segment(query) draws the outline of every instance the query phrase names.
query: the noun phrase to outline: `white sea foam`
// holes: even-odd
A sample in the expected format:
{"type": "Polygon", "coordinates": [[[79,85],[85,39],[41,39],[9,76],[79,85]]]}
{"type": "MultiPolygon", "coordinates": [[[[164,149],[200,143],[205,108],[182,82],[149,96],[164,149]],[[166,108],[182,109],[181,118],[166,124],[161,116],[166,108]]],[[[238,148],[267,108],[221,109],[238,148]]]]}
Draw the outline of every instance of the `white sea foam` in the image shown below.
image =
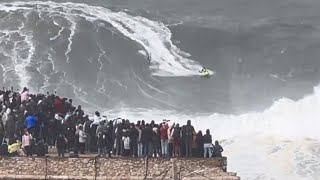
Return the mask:
{"type": "MultiPolygon", "coordinates": [[[[7,52],[2,52],[3,54],[12,59],[10,62],[1,62],[7,64],[3,67],[5,67],[4,72],[4,82],[6,82],[8,78],[7,77],[8,72],[12,71],[12,69],[19,79],[17,79],[18,83],[21,87],[26,87],[29,82],[30,78],[30,77],[27,72],[26,69],[30,64],[32,58],[35,51],[35,48],[33,43],[33,39],[32,32],[26,29],[25,30],[25,25],[26,24],[22,23],[21,24],[18,28],[18,30],[12,30],[8,28],[4,27],[0,27],[0,32],[4,35],[0,37],[1,42],[9,42],[13,43],[13,48],[10,50],[5,51],[7,52]],[[24,39],[22,40],[17,41],[12,38],[12,35],[17,35],[22,38],[24,39]],[[25,57],[21,57],[21,53],[28,49],[28,55],[25,57]]],[[[4,5],[0,5],[0,10],[9,11],[18,10],[15,8],[11,8],[7,9],[8,7],[4,5]]],[[[23,10],[27,10],[30,8],[26,8],[23,10]]],[[[27,12],[23,15],[26,16],[27,12]]],[[[12,77],[9,79],[13,80],[12,77]]],[[[13,82],[9,83],[12,84],[13,82]]]]}
{"type": "MultiPolygon", "coordinates": [[[[4,9],[7,11],[15,11],[19,10],[30,11],[36,11],[39,13],[45,12],[54,15],[58,14],[65,17],[69,22],[70,27],[64,27],[70,29],[70,34],[68,38],[68,46],[66,52],[65,51],[66,62],[70,62],[70,53],[72,49],[72,40],[75,34],[77,22],[79,17],[85,18],[87,20],[98,23],[100,23],[95,21],[105,21],[109,23],[123,35],[132,40],[140,44],[152,57],[150,67],[154,75],[161,76],[184,76],[199,75],[198,71],[203,67],[199,63],[188,58],[189,54],[182,51],[172,43],[171,38],[172,35],[170,31],[163,23],[149,20],[145,18],[137,16],[132,16],[124,12],[114,12],[106,8],[95,6],[90,6],[85,4],[73,3],[62,3],[35,1],[28,2],[16,2],[10,3],[11,7],[9,8],[1,3],[0,10],[4,9]],[[33,8],[27,7],[27,5],[35,6],[33,8]],[[76,13],[80,11],[83,13],[76,13]]],[[[61,28],[56,36],[49,38],[53,40],[57,39],[63,30],[61,28]]]]}
{"type": "Polygon", "coordinates": [[[228,166],[229,170],[238,172],[242,179],[255,180],[277,180],[290,179],[294,180],[303,179],[309,180],[318,179],[320,170],[320,156],[318,155],[320,151],[320,135],[319,131],[320,123],[317,118],[320,117],[320,85],[314,88],[314,93],[296,101],[284,98],[277,101],[269,108],[262,112],[255,112],[239,115],[225,115],[221,114],[203,115],[200,114],[190,115],[179,114],[172,111],[161,111],[154,109],[150,110],[140,109],[128,109],[124,108],[119,111],[110,111],[104,112],[111,118],[123,117],[134,120],[145,120],[149,121],[153,119],[159,121],[165,118],[184,125],[188,119],[191,119],[196,128],[203,130],[210,129],[214,138],[221,141],[225,148],[225,154],[229,160],[228,166]]]}

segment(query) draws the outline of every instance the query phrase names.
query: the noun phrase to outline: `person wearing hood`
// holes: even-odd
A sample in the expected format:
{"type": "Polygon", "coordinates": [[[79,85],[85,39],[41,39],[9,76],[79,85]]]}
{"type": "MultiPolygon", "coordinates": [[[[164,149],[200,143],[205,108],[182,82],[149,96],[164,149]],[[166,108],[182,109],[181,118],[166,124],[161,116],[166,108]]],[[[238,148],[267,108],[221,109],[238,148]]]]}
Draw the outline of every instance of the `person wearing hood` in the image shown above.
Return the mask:
{"type": "Polygon", "coordinates": [[[220,145],[218,141],[215,141],[214,150],[213,158],[214,157],[222,157],[222,152],[224,151],[221,145],[220,145]]]}
{"type": "Polygon", "coordinates": [[[76,113],[78,117],[83,117],[84,115],[84,110],[83,112],[82,108],[80,104],[76,110],[75,109],[75,113],[76,113]]]}
{"type": "Polygon", "coordinates": [[[207,156],[208,153],[210,158],[212,155],[212,151],[213,147],[212,142],[212,137],[210,133],[210,130],[208,129],[207,128],[206,133],[203,137],[204,145],[204,158],[208,157],[207,156]]]}
{"type": "Polygon", "coordinates": [[[184,134],[183,132],[184,138],[185,148],[186,157],[191,157],[192,155],[192,149],[193,133],[195,132],[194,128],[191,124],[191,121],[189,120],[188,119],[187,124],[184,128],[184,134]]]}

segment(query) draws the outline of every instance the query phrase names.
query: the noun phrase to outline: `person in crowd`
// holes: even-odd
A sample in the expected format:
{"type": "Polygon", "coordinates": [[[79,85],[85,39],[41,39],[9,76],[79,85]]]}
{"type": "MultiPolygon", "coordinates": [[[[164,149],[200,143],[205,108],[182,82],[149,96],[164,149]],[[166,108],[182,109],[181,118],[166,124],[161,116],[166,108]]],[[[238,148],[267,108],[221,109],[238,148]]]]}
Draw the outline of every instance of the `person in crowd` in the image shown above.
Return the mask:
{"type": "Polygon", "coordinates": [[[194,130],[193,134],[192,145],[192,157],[197,157],[197,134],[194,130]]]}
{"type": "Polygon", "coordinates": [[[32,156],[32,135],[30,134],[29,133],[26,129],[25,132],[23,136],[22,137],[22,146],[25,152],[26,156],[32,156]]]}
{"type": "Polygon", "coordinates": [[[59,158],[60,157],[64,157],[65,151],[67,149],[65,149],[67,145],[67,141],[68,142],[66,137],[61,133],[59,133],[59,135],[56,141],[56,146],[59,158]]]}
{"type": "Polygon", "coordinates": [[[97,140],[98,154],[99,157],[105,157],[106,155],[106,137],[101,130],[98,134],[97,140]]]}
{"type": "Polygon", "coordinates": [[[72,105],[72,101],[73,103],[72,99],[69,99],[69,101],[65,102],[63,108],[64,106],[64,114],[66,114],[71,111],[72,105]]]}
{"type": "Polygon", "coordinates": [[[195,132],[194,128],[191,124],[191,120],[189,120],[188,119],[187,124],[184,128],[184,134],[183,132],[184,137],[185,151],[186,158],[187,157],[191,157],[192,155],[192,149],[193,133],[195,132]]]}
{"type": "Polygon", "coordinates": [[[153,133],[152,134],[152,156],[155,157],[159,157],[160,155],[160,138],[159,129],[154,125],[156,124],[151,125],[155,127],[152,128],[153,133]]]}
{"type": "MultiPolygon", "coordinates": [[[[82,110],[82,106],[80,105],[78,105],[78,107],[75,112],[77,115],[77,117],[83,117],[84,115],[84,111],[82,110]]],[[[94,113],[97,114],[97,113],[98,112],[94,113]]],[[[100,115],[99,114],[99,116],[100,116],[100,115]]]]}
{"type": "Polygon", "coordinates": [[[125,134],[124,132],[123,140],[122,138],[124,148],[123,155],[124,156],[130,156],[130,139],[128,135],[128,132],[126,132],[125,134]]]}
{"type": "Polygon", "coordinates": [[[11,110],[8,108],[6,112],[5,120],[4,123],[5,133],[7,138],[10,139],[14,138],[15,137],[15,133],[16,121],[14,116],[11,110]]]}
{"type": "Polygon", "coordinates": [[[81,124],[79,127],[79,142],[80,154],[84,154],[85,152],[85,144],[87,136],[86,135],[83,129],[83,127],[81,124]]]}
{"type": "Polygon", "coordinates": [[[216,140],[215,142],[214,149],[213,157],[222,157],[222,152],[224,151],[222,147],[219,143],[220,142],[216,140]]]}
{"type": "Polygon", "coordinates": [[[62,99],[61,101],[60,97],[56,96],[54,102],[54,110],[55,114],[64,114],[64,109],[62,99]]]}
{"type": "Polygon", "coordinates": [[[24,87],[22,92],[21,93],[21,103],[22,103],[26,102],[29,98],[29,90],[25,87],[24,87]]]}
{"type": "Polygon", "coordinates": [[[213,150],[212,141],[212,137],[210,133],[210,130],[208,129],[207,128],[206,133],[203,137],[204,144],[203,148],[204,146],[204,158],[209,157],[213,156],[212,155],[212,148],[213,150]]]}
{"type": "Polygon", "coordinates": [[[177,123],[173,129],[171,136],[173,137],[173,151],[172,156],[175,157],[180,157],[181,155],[181,151],[180,147],[182,134],[181,129],[178,123],[177,123]]]}
{"type": "Polygon", "coordinates": [[[100,121],[97,127],[96,131],[96,135],[98,138],[98,134],[101,132],[102,133],[106,131],[105,121],[104,123],[104,121],[100,121]]]}
{"type": "Polygon", "coordinates": [[[138,152],[137,153],[138,157],[142,157],[143,155],[143,148],[142,133],[142,129],[140,123],[139,125],[139,121],[138,123],[135,127],[138,132],[137,145],[138,152]]]}
{"type": "Polygon", "coordinates": [[[197,134],[196,139],[197,149],[197,153],[196,157],[200,158],[203,157],[204,151],[204,143],[202,131],[200,130],[197,134]]]}
{"type": "Polygon", "coordinates": [[[107,125],[106,132],[104,134],[106,137],[106,154],[108,154],[108,157],[111,157],[112,146],[113,142],[113,121],[109,121],[107,125]]]}
{"type": "Polygon", "coordinates": [[[91,151],[93,152],[97,152],[96,143],[97,145],[97,130],[99,123],[100,125],[101,120],[100,113],[97,111],[96,110],[94,117],[93,116],[93,121],[90,128],[91,133],[90,137],[91,135],[91,142],[89,142],[93,144],[91,151]]]}
{"type": "Polygon", "coordinates": [[[168,129],[168,124],[164,122],[165,123],[162,123],[160,130],[161,147],[161,151],[162,157],[168,157],[169,153],[168,155],[168,131],[169,127],[168,129]]]}
{"type": "Polygon", "coordinates": [[[123,124],[121,119],[117,119],[116,122],[114,129],[115,129],[114,132],[114,147],[113,154],[119,156],[121,155],[122,138],[123,134],[123,124]]]}
{"type": "Polygon", "coordinates": [[[128,134],[129,132],[130,144],[130,154],[134,157],[138,157],[138,145],[139,131],[138,131],[133,123],[132,124],[131,122],[129,131],[128,134]]]}
{"type": "Polygon", "coordinates": [[[90,150],[91,148],[92,150],[91,143],[91,139],[92,139],[91,137],[90,128],[93,121],[90,120],[87,114],[84,118],[85,120],[84,127],[84,131],[87,137],[86,140],[85,149],[88,153],[90,150]]]}
{"type": "Polygon", "coordinates": [[[59,125],[57,120],[54,118],[50,117],[47,125],[48,127],[48,137],[47,142],[50,148],[54,146],[55,146],[56,139],[58,134],[59,129],[59,125]]]}
{"type": "Polygon", "coordinates": [[[143,144],[144,151],[142,152],[144,152],[144,156],[147,157],[147,156],[151,156],[152,152],[153,152],[152,145],[152,139],[153,131],[150,125],[148,124],[147,123],[145,127],[142,131],[142,136],[141,136],[143,144]]]}
{"type": "Polygon", "coordinates": [[[174,128],[175,124],[174,122],[173,125],[168,128],[168,133],[167,131],[168,135],[168,153],[169,157],[172,157],[173,155],[173,146],[174,138],[172,136],[172,132],[174,128]]]}
{"type": "Polygon", "coordinates": [[[32,134],[33,134],[35,130],[37,122],[38,122],[38,119],[36,115],[35,114],[27,113],[25,120],[25,126],[31,135],[32,134]]]}

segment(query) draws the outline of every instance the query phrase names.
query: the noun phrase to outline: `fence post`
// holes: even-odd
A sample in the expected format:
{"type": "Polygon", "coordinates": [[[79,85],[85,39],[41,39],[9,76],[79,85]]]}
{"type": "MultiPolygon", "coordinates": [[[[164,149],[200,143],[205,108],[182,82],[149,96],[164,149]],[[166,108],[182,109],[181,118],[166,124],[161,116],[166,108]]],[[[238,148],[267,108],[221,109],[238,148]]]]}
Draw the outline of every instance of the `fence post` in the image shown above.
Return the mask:
{"type": "Polygon", "coordinates": [[[171,159],[172,163],[172,180],[178,180],[177,172],[176,159],[173,158],[171,159]]]}
{"type": "Polygon", "coordinates": [[[47,179],[48,171],[48,163],[47,160],[48,162],[47,158],[49,157],[45,156],[45,179],[47,179]]]}
{"type": "Polygon", "coordinates": [[[97,178],[97,157],[95,157],[94,160],[94,171],[95,173],[94,180],[98,179],[97,178]]]}
{"type": "Polygon", "coordinates": [[[148,156],[146,156],[145,159],[145,175],[144,180],[147,180],[148,172],[148,156]]]}

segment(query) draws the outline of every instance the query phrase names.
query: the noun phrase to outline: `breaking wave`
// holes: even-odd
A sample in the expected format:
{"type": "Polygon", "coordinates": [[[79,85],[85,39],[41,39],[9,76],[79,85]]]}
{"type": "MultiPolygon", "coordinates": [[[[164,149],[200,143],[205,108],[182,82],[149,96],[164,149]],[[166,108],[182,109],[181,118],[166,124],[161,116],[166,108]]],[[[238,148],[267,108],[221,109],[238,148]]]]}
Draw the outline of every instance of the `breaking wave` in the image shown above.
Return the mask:
{"type": "Polygon", "coordinates": [[[75,103],[83,103],[88,111],[103,110],[111,118],[120,116],[130,119],[160,120],[164,118],[177,122],[184,123],[190,118],[198,129],[211,129],[215,139],[220,139],[225,148],[230,170],[238,172],[243,179],[258,180],[281,179],[319,179],[320,165],[319,123],[315,120],[320,116],[320,86],[315,87],[312,95],[310,87],[319,81],[319,73],[318,46],[319,28],[316,16],[272,19],[264,19],[239,26],[242,22],[222,16],[212,18],[208,16],[195,18],[189,14],[183,19],[186,23],[180,21],[169,27],[156,19],[143,17],[127,11],[112,10],[106,7],[75,3],[62,3],[37,1],[0,3],[0,84],[19,88],[27,86],[34,92],[40,91],[44,93],[57,91],[59,95],[73,98],[75,103]],[[203,65],[216,69],[216,75],[210,79],[205,79],[194,76],[203,65]],[[301,94],[311,94],[302,98],[301,94]],[[305,19],[304,24],[299,19],[305,19]],[[252,109],[250,113],[245,109],[252,109]]]}

